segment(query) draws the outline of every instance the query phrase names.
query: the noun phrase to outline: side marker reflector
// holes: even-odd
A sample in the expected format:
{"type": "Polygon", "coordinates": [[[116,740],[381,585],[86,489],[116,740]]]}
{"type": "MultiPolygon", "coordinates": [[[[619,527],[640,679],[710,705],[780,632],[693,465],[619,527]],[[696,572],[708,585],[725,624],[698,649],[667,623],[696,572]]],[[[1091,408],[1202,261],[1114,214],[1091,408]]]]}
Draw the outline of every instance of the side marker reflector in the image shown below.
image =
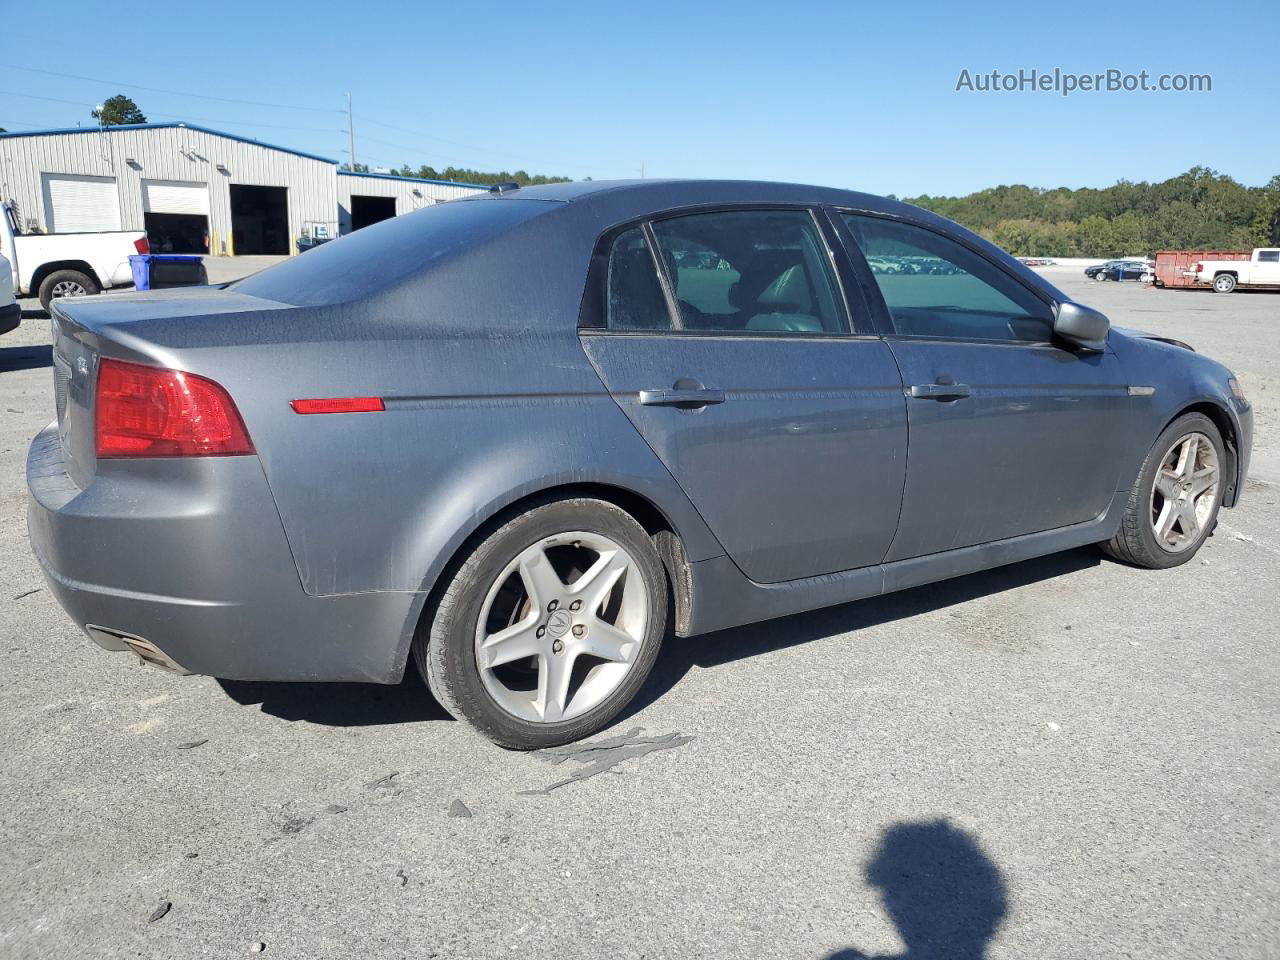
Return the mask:
{"type": "Polygon", "coordinates": [[[383,412],[385,408],[381,397],[342,397],[340,398],[317,398],[292,400],[291,407],[295,413],[304,415],[319,414],[354,413],[383,412]]]}

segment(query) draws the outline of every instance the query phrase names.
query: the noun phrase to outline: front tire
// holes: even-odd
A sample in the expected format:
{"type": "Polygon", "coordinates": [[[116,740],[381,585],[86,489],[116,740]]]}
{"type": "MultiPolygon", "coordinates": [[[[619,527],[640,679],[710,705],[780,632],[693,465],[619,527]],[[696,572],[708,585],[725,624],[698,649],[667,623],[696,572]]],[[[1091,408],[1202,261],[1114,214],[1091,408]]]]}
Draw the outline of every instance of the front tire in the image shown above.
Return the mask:
{"type": "Polygon", "coordinates": [[[1221,274],[1214,278],[1213,288],[1216,293],[1225,294],[1231,293],[1236,289],[1237,283],[1236,277],[1230,274],[1221,274]]]}
{"type": "Polygon", "coordinates": [[[1103,271],[1099,271],[1094,275],[1093,279],[1097,282],[1104,282],[1108,279],[1106,273],[1103,271]]]}
{"type": "Polygon", "coordinates": [[[1113,558],[1144,568],[1164,569],[1184,564],[1193,558],[1216,525],[1224,488],[1225,449],[1218,428],[1204,415],[1196,413],[1180,416],[1161,433],[1144,463],[1132,489],[1119,532],[1101,548],[1113,558]]]}
{"type": "Polygon", "coordinates": [[[43,310],[49,312],[52,300],[56,298],[90,296],[100,293],[100,287],[94,279],[81,271],[71,270],[60,270],[50,273],[41,283],[37,294],[43,310]]]}
{"type": "Polygon", "coordinates": [[[500,526],[475,547],[450,578],[431,617],[419,629],[413,643],[414,657],[433,694],[447,711],[503,747],[526,750],[559,745],[591,735],[609,723],[637,693],[655,662],[667,627],[667,585],[661,560],[649,535],[630,515],[604,500],[577,498],[542,503],[500,526]]]}

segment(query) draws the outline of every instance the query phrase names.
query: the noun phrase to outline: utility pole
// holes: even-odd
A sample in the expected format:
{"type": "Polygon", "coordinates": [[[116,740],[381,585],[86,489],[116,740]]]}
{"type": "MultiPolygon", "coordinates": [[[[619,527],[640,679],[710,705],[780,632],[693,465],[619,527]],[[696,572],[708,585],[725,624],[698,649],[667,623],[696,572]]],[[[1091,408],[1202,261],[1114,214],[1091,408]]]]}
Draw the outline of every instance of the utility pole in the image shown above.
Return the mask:
{"type": "Polygon", "coordinates": [[[349,146],[350,162],[351,170],[354,171],[356,164],[356,158],[354,142],[354,128],[352,116],[352,95],[348,92],[346,93],[347,103],[349,146]]]}

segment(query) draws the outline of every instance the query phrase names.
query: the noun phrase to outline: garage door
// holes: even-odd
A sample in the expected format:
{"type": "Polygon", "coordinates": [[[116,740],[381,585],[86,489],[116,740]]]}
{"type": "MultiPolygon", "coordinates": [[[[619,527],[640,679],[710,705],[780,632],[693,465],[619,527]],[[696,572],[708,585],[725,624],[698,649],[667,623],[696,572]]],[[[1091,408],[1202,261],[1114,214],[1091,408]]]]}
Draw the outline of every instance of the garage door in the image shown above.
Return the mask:
{"type": "Polygon", "coordinates": [[[155,213],[187,214],[208,216],[210,207],[208,189],[206,183],[163,180],[142,180],[142,195],[144,212],[155,213]]]}
{"type": "Polygon", "coordinates": [[[47,227],[50,232],[78,232],[113,231],[121,229],[117,189],[115,178],[68,175],[45,174],[42,178],[47,227]]]}

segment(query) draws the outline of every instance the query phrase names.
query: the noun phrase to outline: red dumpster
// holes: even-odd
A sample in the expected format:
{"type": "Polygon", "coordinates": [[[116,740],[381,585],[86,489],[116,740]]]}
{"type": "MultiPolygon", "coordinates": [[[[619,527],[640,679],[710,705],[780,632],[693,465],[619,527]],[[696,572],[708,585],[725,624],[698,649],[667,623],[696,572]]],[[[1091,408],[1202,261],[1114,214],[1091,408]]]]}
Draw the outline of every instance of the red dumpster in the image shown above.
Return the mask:
{"type": "Polygon", "coordinates": [[[1194,278],[1187,274],[1194,273],[1196,262],[1207,260],[1250,260],[1253,251],[1184,251],[1160,251],[1156,253],[1155,268],[1155,285],[1159,287],[1188,287],[1194,285],[1194,278]]]}

